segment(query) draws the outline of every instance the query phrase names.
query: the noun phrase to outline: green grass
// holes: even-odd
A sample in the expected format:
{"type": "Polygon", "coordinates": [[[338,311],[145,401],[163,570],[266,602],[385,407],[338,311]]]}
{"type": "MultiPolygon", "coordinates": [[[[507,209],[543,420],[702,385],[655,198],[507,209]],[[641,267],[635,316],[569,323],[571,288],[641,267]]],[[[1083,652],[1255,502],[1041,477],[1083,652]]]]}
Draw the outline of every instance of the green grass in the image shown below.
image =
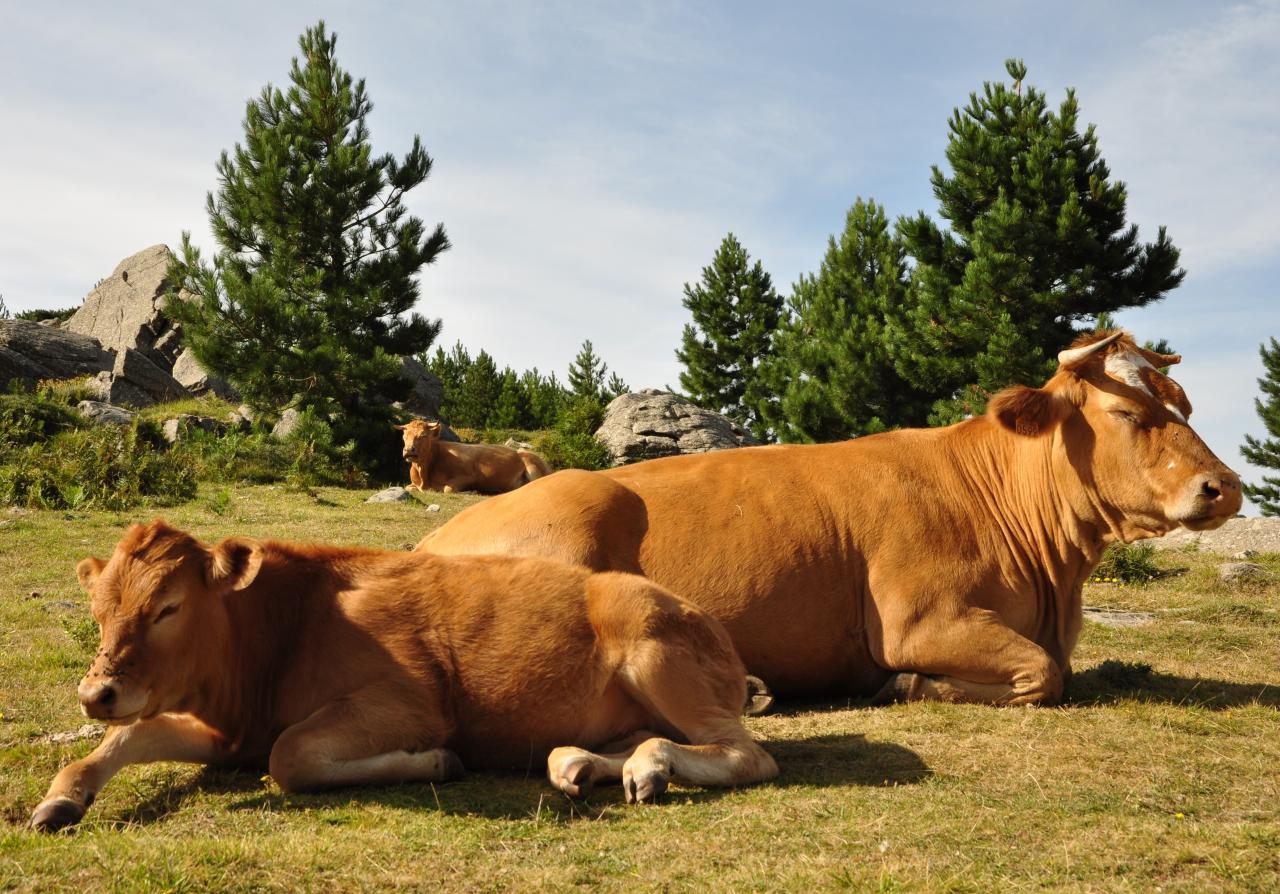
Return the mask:
{"type": "MultiPolygon", "coordinates": [[[[114,779],[73,834],[38,836],[22,827],[56,770],[93,744],[53,745],[42,737],[81,726],[73,689],[95,647],[72,568],[85,554],[107,555],[126,524],[147,514],[37,512],[0,518],[0,890],[61,891],[595,890],[1148,891],[1271,891],[1280,883],[1280,588],[1266,584],[1232,588],[1217,582],[1214,558],[1192,553],[1157,553],[1161,576],[1143,586],[1090,585],[1086,604],[1154,613],[1150,626],[1117,629],[1085,624],[1065,706],[1035,709],[923,704],[871,709],[844,702],[785,706],[785,712],[748,721],[778,760],[783,775],[773,783],[734,792],[675,788],[657,807],[627,808],[617,788],[601,788],[586,804],[573,804],[549,788],[540,765],[521,772],[472,774],[460,782],[286,797],[256,773],[232,773],[171,764],[129,768],[114,779]]],[[[402,547],[479,497],[429,494],[443,511],[429,514],[422,502],[363,504],[369,492],[319,488],[316,499],[281,487],[204,485],[198,498],[164,514],[209,541],[233,533],[402,547]]],[[[1280,573],[1280,557],[1265,556],[1261,564],[1280,573]]]]}

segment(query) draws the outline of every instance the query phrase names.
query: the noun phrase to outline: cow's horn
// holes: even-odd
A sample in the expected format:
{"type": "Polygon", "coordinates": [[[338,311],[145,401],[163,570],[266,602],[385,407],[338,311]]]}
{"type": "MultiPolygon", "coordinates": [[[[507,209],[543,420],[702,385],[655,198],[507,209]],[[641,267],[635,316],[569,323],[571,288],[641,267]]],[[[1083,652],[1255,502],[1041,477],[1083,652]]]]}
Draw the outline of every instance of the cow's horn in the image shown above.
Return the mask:
{"type": "Polygon", "coordinates": [[[1077,365],[1092,354],[1120,338],[1124,333],[1118,330],[1110,335],[1093,343],[1079,347],[1066,349],[1057,354],[1060,368],[1077,365]]]}

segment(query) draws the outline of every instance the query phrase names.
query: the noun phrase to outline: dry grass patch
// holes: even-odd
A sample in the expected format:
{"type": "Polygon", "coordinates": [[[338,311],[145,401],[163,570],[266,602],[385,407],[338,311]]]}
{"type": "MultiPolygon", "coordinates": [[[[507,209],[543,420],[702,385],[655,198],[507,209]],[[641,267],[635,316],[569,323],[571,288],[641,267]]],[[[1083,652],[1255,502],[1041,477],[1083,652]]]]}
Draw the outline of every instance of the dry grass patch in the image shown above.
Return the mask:
{"type": "MultiPolygon", "coordinates": [[[[286,796],[256,773],[233,773],[167,764],[127,769],[107,787],[85,823],[70,835],[38,836],[21,828],[56,770],[93,743],[51,744],[41,737],[81,726],[73,687],[96,646],[82,627],[88,611],[71,569],[84,554],[107,555],[126,524],[146,516],[33,512],[0,526],[0,891],[361,891],[562,889],[974,891],[1268,891],[1280,882],[1280,686],[1279,587],[1265,583],[1232,588],[1217,582],[1215,559],[1194,553],[1160,554],[1161,577],[1141,587],[1089,586],[1086,604],[1153,614],[1151,625],[1121,629],[1086,623],[1066,706],[1044,710],[920,704],[871,709],[846,701],[785,706],[785,712],[749,721],[782,766],[777,783],[737,791],[674,790],[659,807],[627,809],[619,789],[602,788],[585,804],[570,803],[546,785],[540,765],[516,772],[475,774],[457,783],[286,796]]],[[[368,492],[320,489],[317,500],[278,487],[235,488],[216,512],[218,487],[165,515],[208,541],[234,533],[403,547],[478,497],[429,494],[443,511],[428,514],[422,502],[363,504],[368,492]]],[[[1280,557],[1262,557],[1263,565],[1280,574],[1280,557]]]]}

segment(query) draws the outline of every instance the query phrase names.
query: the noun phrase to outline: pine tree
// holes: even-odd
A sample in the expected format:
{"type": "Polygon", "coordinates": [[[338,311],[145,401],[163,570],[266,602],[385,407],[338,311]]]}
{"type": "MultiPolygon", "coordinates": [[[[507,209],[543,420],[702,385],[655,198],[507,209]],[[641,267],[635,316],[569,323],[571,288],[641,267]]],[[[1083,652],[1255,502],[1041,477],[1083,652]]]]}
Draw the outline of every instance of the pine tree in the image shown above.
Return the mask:
{"type": "Polygon", "coordinates": [[[409,385],[399,377],[396,356],[425,352],[441,326],[411,311],[418,298],[417,273],[450,246],[442,225],[427,233],[421,220],[405,213],[404,195],[427,179],[433,164],[416,136],[405,158],[372,154],[366,118],[371,109],[363,80],[355,81],[335,61],[336,38],[321,23],[302,34],[285,91],[268,85],[246,108],[244,145],[222,154],[217,166],[220,187],[206,199],[211,227],[220,248],[211,265],[204,262],[186,232],[169,274],[174,287],[167,311],[183,325],[185,343],[209,370],[233,381],[250,404],[267,409],[292,404],[332,419],[340,438],[354,438],[365,460],[384,450],[392,401],[406,395],[409,385]]]}
{"type": "Polygon", "coordinates": [[[532,410],[530,396],[520,377],[508,366],[501,374],[501,383],[498,396],[486,424],[487,429],[526,429],[532,426],[532,410]]]}
{"type": "Polygon", "coordinates": [[[623,394],[628,393],[630,389],[626,382],[619,377],[616,372],[611,372],[607,383],[602,387],[602,401],[606,403],[623,394]]]}
{"type": "Polygon", "coordinates": [[[450,421],[455,418],[457,406],[462,394],[464,384],[473,362],[466,349],[459,340],[447,354],[442,348],[437,348],[434,354],[429,358],[424,354],[417,359],[442,382],[443,394],[439,414],[441,419],[450,421]]]}
{"type": "MultiPolygon", "coordinates": [[[[1264,344],[1259,348],[1264,367],[1265,376],[1257,380],[1261,391],[1266,400],[1255,398],[1255,407],[1270,437],[1262,441],[1247,434],[1241,452],[1249,463],[1265,468],[1280,470],[1280,344],[1273,336],[1269,341],[1269,347],[1264,344]]],[[[1280,476],[1263,476],[1261,485],[1243,485],[1244,494],[1259,507],[1264,516],[1280,516],[1280,476]]]]}
{"type": "Polygon", "coordinates": [[[677,357],[686,369],[680,375],[681,386],[695,404],[724,414],[763,439],[769,429],[758,407],[767,390],[761,381],[760,370],[772,352],[774,333],[779,324],[782,302],[760,260],[750,264],[750,255],[730,232],[718,247],[710,266],[703,268],[701,283],[684,285],[683,306],[691,312],[693,323],[685,325],[677,357]]]}
{"type": "Polygon", "coordinates": [[[560,383],[554,372],[543,378],[536,367],[522,374],[521,381],[529,396],[532,428],[549,429],[556,425],[569,401],[569,395],[560,383]]]}
{"type": "Polygon", "coordinates": [[[1027,67],[1019,60],[1005,63],[1013,84],[988,83],[951,117],[946,155],[952,174],[933,167],[932,184],[950,230],[944,231],[923,213],[897,222],[914,265],[911,306],[896,318],[887,335],[897,370],[917,387],[938,396],[931,418],[940,424],[982,411],[991,393],[1011,383],[1041,384],[1054,369],[1056,354],[1082,328],[1077,325],[1102,313],[1158,301],[1183,280],[1178,251],[1160,227],[1155,243],[1139,244],[1136,226],[1125,225],[1126,189],[1122,182],[1110,180],[1110,171],[1100,154],[1093,126],[1077,130],[1078,103],[1070,89],[1056,113],[1049,110],[1044,93],[1023,85],[1027,67]]]}
{"type": "Polygon", "coordinates": [[[608,369],[607,364],[595,353],[591,340],[584,340],[582,347],[569,367],[568,374],[569,391],[575,396],[602,401],[608,369]]]}
{"type": "Polygon", "coordinates": [[[859,199],[847,214],[845,227],[838,240],[832,236],[817,275],[801,275],[788,302],[787,314],[774,339],[774,355],[766,362],[760,383],[777,398],[760,405],[766,421],[784,441],[827,442],[875,432],[891,427],[924,423],[929,399],[898,376],[886,346],[886,318],[899,312],[907,294],[907,273],[902,245],[894,236],[882,206],[859,199]]]}
{"type": "Polygon", "coordinates": [[[502,377],[491,355],[482,349],[472,363],[462,384],[461,390],[453,410],[453,417],[447,420],[453,425],[479,429],[484,428],[496,406],[502,387],[502,377]]]}

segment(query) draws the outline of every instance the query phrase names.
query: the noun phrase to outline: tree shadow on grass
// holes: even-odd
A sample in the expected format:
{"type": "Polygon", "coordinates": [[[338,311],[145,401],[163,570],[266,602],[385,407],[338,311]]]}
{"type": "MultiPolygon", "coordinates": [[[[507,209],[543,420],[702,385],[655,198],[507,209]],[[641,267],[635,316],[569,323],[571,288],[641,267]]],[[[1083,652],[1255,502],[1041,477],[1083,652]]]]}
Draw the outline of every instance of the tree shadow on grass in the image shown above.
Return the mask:
{"type": "MultiPolygon", "coordinates": [[[[320,822],[345,823],[340,810],[372,805],[401,810],[419,810],[491,820],[530,820],[565,822],[583,819],[608,821],[623,818],[626,807],[620,782],[602,783],[585,801],[573,801],[552,787],[539,766],[538,771],[476,771],[461,780],[444,784],[409,784],[381,787],[352,787],[316,793],[285,795],[261,779],[262,771],[208,768],[176,785],[167,787],[117,817],[109,824],[117,828],[154,823],[181,809],[186,802],[202,792],[233,795],[226,810],[286,813],[305,810],[335,813],[332,818],[321,815],[320,822]]],[[[893,786],[919,783],[932,773],[916,752],[896,744],[866,740],[861,734],[829,734],[801,738],[771,740],[764,744],[780,765],[780,777],[760,785],[776,787],[893,786]]],[[[734,789],[680,787],[665,795],[659,802],[675,810],[684,802],[709,803],[724,797],[734,789]]]]}
{"type": "Polygon", "coordinates": [[[1243,684],[1203,677],[1186,677],[1154,671],[1149,664],[1107,659],[1098,665],[1071,675],[1062,704],[1080,706],[1112,704],[1123,701],[1134,701],[1169,704],[1218,710],[1255,704],[1280,708],[1280,687],[1265,683],[1243,684]]]}

